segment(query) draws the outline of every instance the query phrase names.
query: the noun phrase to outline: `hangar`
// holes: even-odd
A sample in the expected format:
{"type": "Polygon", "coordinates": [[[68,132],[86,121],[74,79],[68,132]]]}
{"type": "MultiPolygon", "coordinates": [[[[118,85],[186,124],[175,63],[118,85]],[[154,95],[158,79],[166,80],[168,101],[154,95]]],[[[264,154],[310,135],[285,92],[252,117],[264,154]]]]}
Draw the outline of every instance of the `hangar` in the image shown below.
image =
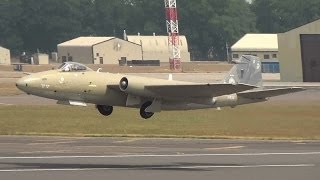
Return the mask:
{"type": "Polygon", "coordinates": [[[128,60],[139,60],[142,58],[142,54],[141,45],[137,44],[117,38],[113,37],[79,37],[69,41],[59,44],[57,48],[58,52],[58,63],[69,61],[73,61],[85,64],[119,64],[119,60],[122,58],[126,58],[128,60]]]}
{"type": "MultiPolygon", "coordinates": [[[[127,36],[128,41],[138,44],[142,46],[143,59],[146,60],[160,60],[160,62],[165,62],[165,63],[169,62],[169,57],[171,57],[171,53],[168,44],[168,36],[155,36],[157,35],[149,36],[142,36],[138,35],[136,36],[127,36]]],[[[190,62],[190,54],[188,50],[188,45],[187,40],[185,36],[180,36],[179,39],[180,50],[181,56],[181,62],[190,62]]]]}
{"type": "Polygon", "coordinates": [[[302,26],[291,30],[287,32],[278,34],[279,44],[279,54],[281,77],[281,81],[292,82],[320,82],[320,19],[302,26]]]}
{"type": "Polygon", "coordinates": [[[10,50],[0,46],[0,64],[10,65],[11,63],[11,61],[10,50]]]}
{"type": "Polygon", "coordinates": [[[279,73],[278,49],[278,39],[277,34],[246,34],[238,41],[231,47],[232,55],[232,59],[237,59],[241,57],[243,55],[252,55],[256,56],[260,58],[262,62],[262,72],[267,73],[279,73]]]}

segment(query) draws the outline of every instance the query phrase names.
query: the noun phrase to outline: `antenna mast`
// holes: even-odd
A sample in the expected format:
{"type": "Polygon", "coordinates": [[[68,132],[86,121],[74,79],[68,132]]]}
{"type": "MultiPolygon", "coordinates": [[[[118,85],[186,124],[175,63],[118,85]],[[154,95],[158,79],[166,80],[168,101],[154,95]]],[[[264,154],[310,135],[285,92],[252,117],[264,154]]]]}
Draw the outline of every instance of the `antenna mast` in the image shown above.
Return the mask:
{"type": "Polygon", "coordinates": [[[179,43],[179,27],[178,22],[177,5],[176,0],[164,0],[165,4],[166,14],[166,22],[168,35],[168,39],[169,47],[171,51],[171,57],[169,58],[170,68],[170,69],[175,70],[180,70],[181,68],[181,57],[179,43]]]}

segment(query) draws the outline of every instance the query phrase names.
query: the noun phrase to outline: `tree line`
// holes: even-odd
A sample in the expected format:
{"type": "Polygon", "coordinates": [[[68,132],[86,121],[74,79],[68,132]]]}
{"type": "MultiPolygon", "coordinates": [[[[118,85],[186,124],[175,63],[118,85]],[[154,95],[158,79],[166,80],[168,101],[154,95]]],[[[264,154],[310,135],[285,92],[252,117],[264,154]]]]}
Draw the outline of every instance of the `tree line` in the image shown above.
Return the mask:
{"type": "MultiPolygon", "coordinates": [[[[13,54],[18,54],[23,51],[34,52],[38,50],[42,52],[49,52],[56,51],[57,44],[79,36],[111,36],[122,37],[125,29],[130,36],[141,32],[141,35],[150,35],[154,32],[159,35],[166,35],[165,13],[163,0],[0,0],[0,45],[10,49],[13,54]]],[[[178,5],[180,34],[187,36],[192,58],[196,60],[210,60],[225,59],[226,55],[226,48],[234,43],[246,33],[276,33],[283,32],[298,26],[319,18],[320,14],[320,0],[255,0],[250,4],[245,0],[177,0],[178,5]]]]}

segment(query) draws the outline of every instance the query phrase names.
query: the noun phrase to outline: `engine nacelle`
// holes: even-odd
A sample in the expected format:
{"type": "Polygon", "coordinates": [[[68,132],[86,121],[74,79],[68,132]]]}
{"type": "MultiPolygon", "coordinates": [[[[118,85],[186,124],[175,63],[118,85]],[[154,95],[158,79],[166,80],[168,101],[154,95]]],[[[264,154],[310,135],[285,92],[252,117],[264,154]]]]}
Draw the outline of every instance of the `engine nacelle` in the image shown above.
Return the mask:
{"type": "Polygon", "coordinates": [[[153,96],[153,93],[145,89],[145,83],[143,83],[148,81],[148,79],[147,78],[139,77],[124,77],[120,80],[119,85],[120,90],[128,94],[139,96],[145,96],[143,97],[149,96],[153,96]]]}

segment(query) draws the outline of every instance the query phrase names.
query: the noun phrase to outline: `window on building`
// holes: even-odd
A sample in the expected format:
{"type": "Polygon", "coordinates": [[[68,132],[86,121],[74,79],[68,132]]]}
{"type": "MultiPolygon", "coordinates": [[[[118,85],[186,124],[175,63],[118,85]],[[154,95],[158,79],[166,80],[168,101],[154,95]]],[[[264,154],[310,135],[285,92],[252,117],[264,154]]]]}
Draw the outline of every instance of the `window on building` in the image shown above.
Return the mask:
{"type": "Polygon", "coordinates": [[[96,53],[96,56],[99,57],[99,53],[96,53]]]}
{"type": "Polygon", "coordinates": [[[273,58],[277,58],[277,54],[273,54],[272,57],[273,58]]]}
{"type": "Polygon", "coordinates": [[[262,72],[265,73],[279,73],[279,63],[275,62],[265,62],[263,63],[262,64],[262,72]]]}
{"type": "Polygon", "coordinates": [[[69,56],[68,59],[69,62],[72,62],[73,61],[73,57],[71,56],[69,56]]]}
{"type": "Polygon", "coordinates": [[[104,64],[103,57],[100,57],[99,61],[100,59],[100,64],[104,64]]]}
{"type": "Polygon", "coordinates": [[[239,58],[239,54],[234,54],[231,56],[235,59],[239,58]]]}
{"type": "Polygon", "coordinates": [[[270,59],[270,55],[269,54],[265,54],[264,57],[264,59],[270,59]]]}

